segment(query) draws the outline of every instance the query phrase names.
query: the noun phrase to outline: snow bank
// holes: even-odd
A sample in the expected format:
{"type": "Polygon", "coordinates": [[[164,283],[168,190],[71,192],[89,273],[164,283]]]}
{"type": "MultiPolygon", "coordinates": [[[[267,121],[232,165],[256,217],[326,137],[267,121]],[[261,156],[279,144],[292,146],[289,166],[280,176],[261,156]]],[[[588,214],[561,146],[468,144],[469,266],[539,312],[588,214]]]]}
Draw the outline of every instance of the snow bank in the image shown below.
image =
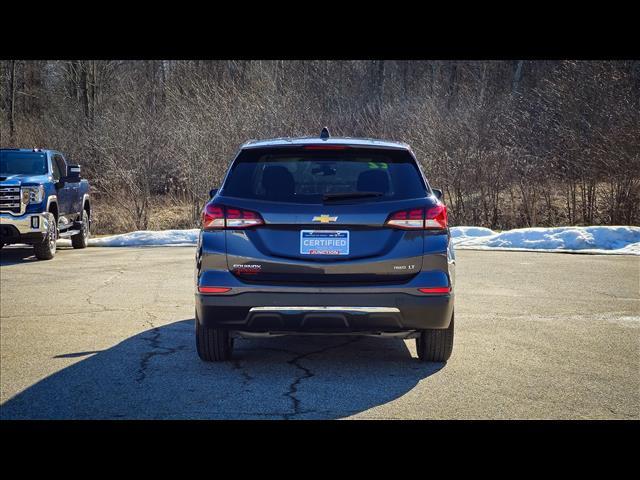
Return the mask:
{"type": "MultiPolygon", "coordinates": [[[[92,238],[89,239],[89,247],[119,247],[142,246],[188,246],[196,244],[199,232],[198,228],[189,230],[137,231],[124,234],[92,238]]],[[[62,240],[57,243],[60,245],[71,244],[70,240],[62,240]]]]}
{"type": "Polygon", "coordinates": [[[640,255],[640,227],[620,226],[594,226],[588,227],[530,228],[517,229],[500,232],[494,232],[488,229],[475,227],[451,227],[454,245],[458,249],[499,249],[539,251],[621,254],[629,254],[640,255]]]}
{"type": "MultiPolygon", "coordinates": [[[[487,228],[467,226],[451,227],[453,243],[457,249],[508,250],[590,253],[607,254],[627,254],[640,255],[640,227],[618,226],[569,227],[547,228],[525,228],[499,232],[495,232],[487,228]]],[[[199,229],[185,230],[137,231],[125,234],[93,238],[89,239],[89,247],[162,246],[179,246],[196,245],[199,229]]],[[[70,245],[70,240],[60,240],[59,245],[70,245]]]]}
{"type": "Polygon", "coordinates": [[[458,227],[451,227],[451,236],[454,238],[481,237],[493,235],[496,233],[488,228],[481,227],[463,226],[458,227]]]}

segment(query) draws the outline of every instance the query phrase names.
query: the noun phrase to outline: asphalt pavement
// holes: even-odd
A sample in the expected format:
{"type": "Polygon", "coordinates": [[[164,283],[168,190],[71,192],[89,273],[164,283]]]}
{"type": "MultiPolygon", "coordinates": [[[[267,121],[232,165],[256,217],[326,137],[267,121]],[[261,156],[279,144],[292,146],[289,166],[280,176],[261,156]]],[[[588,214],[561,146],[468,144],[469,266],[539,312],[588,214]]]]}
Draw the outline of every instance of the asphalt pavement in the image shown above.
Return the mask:
{"type": "Polygon", "coordinates": [[[340,419],[639,419],[640,411],[640,257],[517,252],[457,251],[456,329],[453,355],[447,364],[425,364],[418,362],[413,340],[354,337],[286,337],[236,340],[235,361],[213,365],[199,361],[194,344],[193,293],[194,247],[175,247],[60,249],[52,261],[37,261],[28,248],[6,247],[0,252],[0,419],[33,418],[54,419],[340,419]]]}

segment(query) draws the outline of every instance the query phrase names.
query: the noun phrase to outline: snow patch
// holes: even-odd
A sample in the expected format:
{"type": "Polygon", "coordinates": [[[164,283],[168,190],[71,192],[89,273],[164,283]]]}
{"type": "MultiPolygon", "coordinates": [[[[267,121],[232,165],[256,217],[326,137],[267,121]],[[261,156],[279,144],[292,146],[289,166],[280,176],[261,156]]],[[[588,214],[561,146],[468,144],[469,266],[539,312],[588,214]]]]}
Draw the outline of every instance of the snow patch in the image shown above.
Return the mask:
{"type": "Polygon", "coordinates": [[[493,235],[496,233],[488,228],[481,227],[465,226],[458,227],[451,227],[451,235],[453,238],[466,237],[480,237],[493,235]]]}
{"type": "Polygon", "coordinates": [[[478,229],[478,227],[451,227],[454,246],[460,249],[474,249],[542,251],[619,254],[627,254],[640,255],[640,227],[622,226],[592,226],[586,227],[528,228],[517,229],[500,232],[494,232],[488,229],[478,229]]]}
{"type": "MultiPolygon", "coordinates": [[[[94,247],[121,247],[144,246],[186,246],[195,245],[198,239],[199,229],[191,229],[189,230],[171,230],[155,231],[147,230],[130,232],[130,233],[108,236],[94,238],[90,238],[87,246],[94,247]]],[[[70,240],[62,240],[58,241],[58,245],[71,244],[70,240]]]]}

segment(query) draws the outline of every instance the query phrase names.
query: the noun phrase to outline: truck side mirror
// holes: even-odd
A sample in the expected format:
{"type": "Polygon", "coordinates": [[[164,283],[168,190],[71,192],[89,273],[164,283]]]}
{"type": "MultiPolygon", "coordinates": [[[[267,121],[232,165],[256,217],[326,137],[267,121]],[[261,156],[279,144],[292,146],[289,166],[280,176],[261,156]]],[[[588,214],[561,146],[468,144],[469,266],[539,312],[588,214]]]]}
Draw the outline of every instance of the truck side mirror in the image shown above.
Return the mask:
{"type": "Polygon", "coordinates": [[[67,167],[67,174],[64,180],[70,182],[76,182],[80,181],[80,165],[74,164],[69,164],[67,167]]]}
{"type": "Polygon", "coordinates": [[[443,194],[442,190],[441,189],[437,189],[433,188],[432,190],[434,194],[438,200],[442,200],[443,194]]]}
{"type": "Polygon", "coordinates": [[[211,199],[215,196],[219,189],[217,188],[213,188],[215,189],[210,190],[209,194],[209,198],[211,199]]]}

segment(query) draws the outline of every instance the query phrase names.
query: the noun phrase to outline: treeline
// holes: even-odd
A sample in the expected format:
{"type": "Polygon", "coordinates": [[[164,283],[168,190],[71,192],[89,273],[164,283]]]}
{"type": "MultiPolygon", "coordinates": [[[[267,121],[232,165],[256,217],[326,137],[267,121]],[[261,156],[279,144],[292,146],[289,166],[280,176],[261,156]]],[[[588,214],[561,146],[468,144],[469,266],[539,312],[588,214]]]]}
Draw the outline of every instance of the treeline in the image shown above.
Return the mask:
{"type": "Polygon", "coordinates": [[[102,212],[112,211],[122,222],[111,229],[149,228],[153,216],[170,204],[179,210],[180,227],[196,226],[209,189],[219,184],[236,149],[248,139],[318,134],[322,126],[328,125],[333,135],[378,137],[410,143],[433,186],[443,188],[453,224],[481,225],[495,229],[582,224],[640,224],[640,61],[125,61],[0,61],[0,144],[5,147],[47,147],[64,151],[74,163],[81,163],[102,212]]]}

